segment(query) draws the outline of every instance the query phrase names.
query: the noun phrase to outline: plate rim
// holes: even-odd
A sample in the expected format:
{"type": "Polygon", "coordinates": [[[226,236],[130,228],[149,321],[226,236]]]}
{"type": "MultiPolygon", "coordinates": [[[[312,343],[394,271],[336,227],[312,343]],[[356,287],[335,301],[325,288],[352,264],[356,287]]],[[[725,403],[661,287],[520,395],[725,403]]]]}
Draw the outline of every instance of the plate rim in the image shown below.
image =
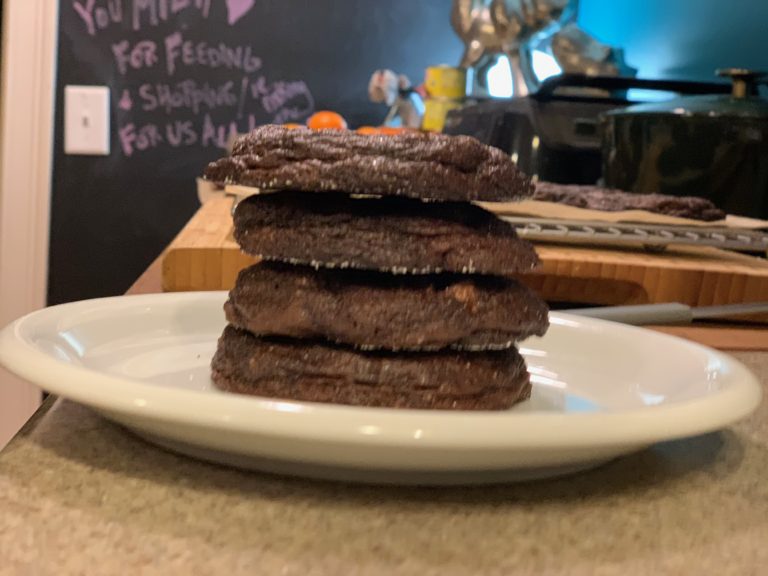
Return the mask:
{"type": "Polygon", "coordinates": [[[289,439],[307,439],[306,429],[313,428],[312,441],[456,450],[545,449],[581,448],[594,446],[643,445],[697,435],[720,429],[750,414],[762,402],[762,388],[755,375],[740,362],[727,354],[677,337],[633,326],[553,311],[550,317],[566,324],[602,327],[609,325],[612,330],[638,332],[713,356],[730,370],[728,387],[712,395],[663,406],[651,406],[607,413],[599,412],[566,414],[533,412],[518,413],[511,419],[507,411],[455,412],[353,407],[184,390],[157,387],[82,366],[67,364],[36,348],[23,334],[29,325],[80,308],[118,304],[162,304],[203,298],[223,303],[227,291],[209,291],[130,295],[84,300],[43,308],[17,319],[0,331],[0,364],[10,371],[51,393],[102,411],[177,424],[289,439]],[[181,411],[175,403],[180,392],[192,407],[181,411]],[[44,377],[42,373],[58,371],[56,380],[44,377]],[[88,386],[95,380],[101,381],[100,386],[88,386]],[[323,426],[312,425],[315,420],[322,420],[323,426]]]}

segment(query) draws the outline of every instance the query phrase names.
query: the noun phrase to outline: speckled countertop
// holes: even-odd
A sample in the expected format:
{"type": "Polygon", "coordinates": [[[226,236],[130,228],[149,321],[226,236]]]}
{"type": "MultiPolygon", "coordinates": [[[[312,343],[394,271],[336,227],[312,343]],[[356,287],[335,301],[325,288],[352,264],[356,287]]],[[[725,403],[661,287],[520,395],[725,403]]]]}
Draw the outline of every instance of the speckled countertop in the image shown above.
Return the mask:
{"type": "MultiPolygon", "coordinates": [[[[723,432],[661,445],[587,473],[559,480],[497,487],[435,489],[365,487],[283,478],[217,467],[170,454],[149,445],[83,407],[61,400],[42,409],[0,456],[0,575],[140,574],[412,575],[506,574],[589,575],[707,574],[748,576],[768,573],[768,402],[749,419],[723,432]]],[[[759,375],[765,386],[768,379],[768,353],[735,354],[759,375]]]]}

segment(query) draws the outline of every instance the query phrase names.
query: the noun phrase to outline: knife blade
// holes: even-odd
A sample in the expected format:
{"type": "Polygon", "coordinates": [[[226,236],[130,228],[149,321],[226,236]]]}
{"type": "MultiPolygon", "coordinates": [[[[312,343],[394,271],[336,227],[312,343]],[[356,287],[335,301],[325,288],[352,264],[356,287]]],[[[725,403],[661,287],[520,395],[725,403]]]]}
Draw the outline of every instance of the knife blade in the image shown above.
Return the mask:
{"type": "Polygon", "coordinates": [[[693,307],[678,303],[671,303],[619,306],[598,307],[563,310],[571,314],[602,319],[633,325],[664,324],[686,324],[701,319],[719,318],[768,313],[768,302],[756,302],[700,307],[693,307]]]}

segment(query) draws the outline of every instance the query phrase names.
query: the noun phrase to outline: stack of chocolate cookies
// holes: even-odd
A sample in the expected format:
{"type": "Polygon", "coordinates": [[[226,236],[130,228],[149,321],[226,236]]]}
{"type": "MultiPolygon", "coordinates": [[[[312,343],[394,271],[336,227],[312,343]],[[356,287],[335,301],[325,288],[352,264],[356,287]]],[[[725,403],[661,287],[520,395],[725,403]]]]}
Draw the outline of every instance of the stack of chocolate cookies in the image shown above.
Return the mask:
{"type": "Polygon", "coordinates": [[[263,191],[240,202],[234,214],[235,238],[244,251],[261,261],[241,272],[225,306],[228,325],[220,339],[212,364],[213,381],[223,390],[285,399],[397,408],[499,410],[531,395],[526,365],[514,345],[519,340],[544,333],[549,325],[546,303],[512,276],[532,270],[539,263],[532,245],[518,238],[511,226],[471,201],[510,201],[530,196],[534,187],[506,155],[471,138],[413,133],[392,136],[362,135],[347,131],[316,131],[265,126],[237,140],[231,155],[207,166],[205,178],[219,183],[249,186],[263,191]]]}

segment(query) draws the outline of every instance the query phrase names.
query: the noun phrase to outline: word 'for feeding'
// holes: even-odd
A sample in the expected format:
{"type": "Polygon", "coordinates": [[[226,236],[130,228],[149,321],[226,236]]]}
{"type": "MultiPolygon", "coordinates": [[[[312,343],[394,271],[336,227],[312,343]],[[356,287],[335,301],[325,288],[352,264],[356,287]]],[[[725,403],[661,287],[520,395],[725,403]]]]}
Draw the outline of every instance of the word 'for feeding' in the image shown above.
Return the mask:
{"type": "MultiPolygon", "coordinates": [[[[229,46],[222,42],[217,45],[212,45],[205,42],[194,42],[185,40],[179,31],[165,38],[162,50],[168,74],[172,77],[176,72],[180,63],[187,67],[197,65],[212,68],[223,68],[251,73],[259,70],[262,66],[262,59],[254,55],[250,46],[229,46]]],[[[153,68],[159,63],[161,54],[157,43],[151,40],[143,40],[132,45],[127,39],[112,45],[112,50],[119,73],[124,75],[131,69],[153,68]]]]}

